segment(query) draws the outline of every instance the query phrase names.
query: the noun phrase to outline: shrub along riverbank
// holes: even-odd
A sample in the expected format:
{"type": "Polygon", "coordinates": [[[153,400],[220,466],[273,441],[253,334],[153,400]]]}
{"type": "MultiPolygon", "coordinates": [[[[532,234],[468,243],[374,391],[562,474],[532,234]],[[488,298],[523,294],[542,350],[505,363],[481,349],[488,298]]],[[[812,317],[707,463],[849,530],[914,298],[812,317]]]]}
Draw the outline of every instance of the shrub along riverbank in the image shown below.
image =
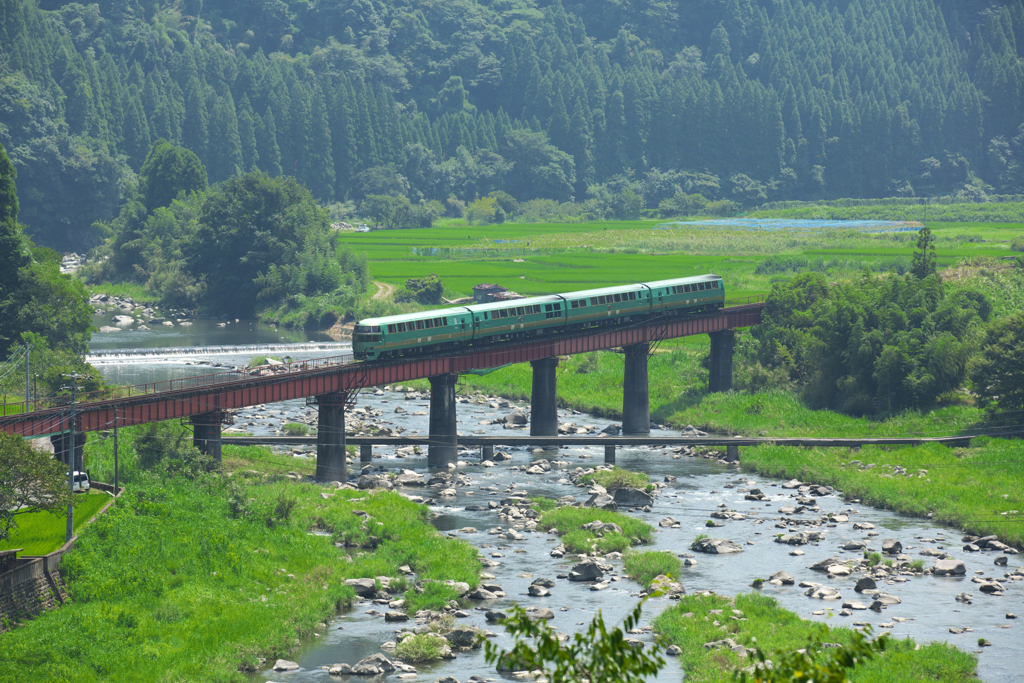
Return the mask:
{"type": "MultiPolygon", "coordinates": [[[[736,596],[733,600],[725,596],[701,595],[683,596],[678,603],[666,610],[654,620],[653,627],[666,644],[681,647],[681,664],[686,673],[686,680],[695,682],[731,680],[730,670],[753,664],[753,658],[743,659],[728,646],[708,649],[703,644],[731,638],[748,648],[755,644],[768,658],[778,660],[775,651],[789,652],[808,647],[808,638],[820,632],[821,642],[848,645],[853,641],[854,630],[802,620],[794,613],[784,609],[771,597],[753,594],[736,596]],[[722,617],[725,628],[718,627],[714,617],[708,617],[709,610],[721,610],[731,617],[733,609],[742,611],[743,622],[722,617]]],[[[976,657],[945,643],[934,643],[918,647],[911,639],[898,640],[888,637],[884,654],[859,664],[846,674],[853,683],[898,683],[926,680],[947,683],[975,680],[976,657]]]]}
{"type": "MultiPolygon", "coordinates": [[[[391,492],[338,491],[323,499],[324,487],[297,483],[280,476],[225,477],[215,474],[192,480],[168,477],[135,482],[108,513],[84,530],[75,549],[62,564],[73,602],[0,636],[0,680],[150,681],[155,680],[244,681],[240,667],[257,667],[261,657],[269,660],[296,652],[303,638],[324,630],[322,624],[355,596],[345,579],[390,576],[406,581],[397,568],[406,563],[422,578],[450,578],[477,585],[480,566],[472,545],[441,536],[427,521],[427,509],[391,492]],[[355,545],[351,557],[333,544],[337,539],[355,545]],[[323,535],[308,533],[312,528],[327,532],[323,535]]],[[[421,599],[411,587],[408,594],[414,607],[436,606],[450,596],[442,591],[421,599]]]]}

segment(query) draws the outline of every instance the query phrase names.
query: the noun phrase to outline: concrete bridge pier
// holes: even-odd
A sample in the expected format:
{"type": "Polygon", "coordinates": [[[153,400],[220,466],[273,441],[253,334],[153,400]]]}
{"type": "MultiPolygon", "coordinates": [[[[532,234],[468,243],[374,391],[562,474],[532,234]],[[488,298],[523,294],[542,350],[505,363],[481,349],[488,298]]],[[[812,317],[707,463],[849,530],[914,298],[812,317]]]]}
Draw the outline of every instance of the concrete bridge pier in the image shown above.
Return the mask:
{"type": "Polygon", "coordinates": [[[218,462],[222,462],[222,447],[221,426],[226,413],[220,411],[212,411],[191,416],[190,421],[193,426],[193,445],[203,453],[213,458],[218,462]]]}
{"type": "Polygon", "coordinates": [[[732,463],[740,463],[740,447],[737,445],[727,445],[726,450],[726,461],[732,463]]]}
{"type": "Polygon", "coordinates": [[[457,461],[457,424],[455,390],[458,374],[446,374],[428,378],[431,386],[429,423],[428,468],[446,468],[457,461]]]}
{"type": "Polygon", "coordinates": [[[724,392],[733,390],[733,353],[735,341],[735,332],[730,329],[708,334],[711,340],[709,391],[713,393],[718,392],[724,392]]]}
{"type": "Polygon", "coordinates": [[[624,371],[623,391],[622,430],[624,435],[650,435],[648,365],[649,343],[640,343],[623,347],[625,364],[624,371]]]}
{"type": "Polygon", "coordinates": [[[363,465],[372,463],[372,444],[361,444],[360,447],[360,463],[363,465]]]}
{"type": "Polygon", "coordinates": [[[347,392],[334,392],[316,396],[318,411],[317,453],[315,478],[317,482],[339,481],[343,483],[347,483],[347,457],[345,439],[345,404],[348,397],[347,392]]]}
{"type": "Polygon", "coordinates": [[[77,432],[73,440],[71,432],[64,432],[50,436],[50,440],[54,450],[54,454],[55,458],[66,465],[73,459],[75,471],[83,471],[83,448],[87,441],[87,434],[84,432],[77,432]]]}
{"type": "Polygon", "coordinates": [[[493,445],[482,445],[481,456],[481,461],[493,461],[494,457],[494,449],[493,445]]]}
{"type": "Polygon", "coordinates": [[[532,371],[531,410],[530,436],[556,436],[558,428],[557,401],[557,374],[558,358],[546,358],[538,360],[531,361],[532,371]]]}
{"type": "Polygon", "coordinates": [[[604,448],[604,460],[605,464],[614,464],[616,459],[616,446],[612,445],[606,445],[604,448]]]}

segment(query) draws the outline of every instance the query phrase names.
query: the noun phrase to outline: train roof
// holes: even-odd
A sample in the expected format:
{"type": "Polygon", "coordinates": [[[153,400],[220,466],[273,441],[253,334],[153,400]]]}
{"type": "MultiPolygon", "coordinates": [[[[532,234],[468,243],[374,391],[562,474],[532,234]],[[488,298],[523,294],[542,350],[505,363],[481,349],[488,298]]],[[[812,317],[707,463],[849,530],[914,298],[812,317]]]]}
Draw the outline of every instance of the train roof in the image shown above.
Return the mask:
{"type": "Polygon", "coordinates": [[[651,287],[663,287],[684,284],[688,284],[696,282],[704,282],[722,279],[721,277],[715,274],[707,274],[703,275],[681,278],[670,279],[643,283],[651,287]]]}
{"type": "Polygon", "coordinates": [[[450,307],[384,317],[359,320],[357,325],[382,325],[393,324],[430,318],[463,315],[468,313],[467,307],[463,306],[461,307],[450,307]]]}
{"type": "Polygon", "coordinates": [[[600,288],[570,292],[566,292],[561,295],[567,299],[573,299],[590,297],[632,291],[639,291],[645,288],[642,284],[634,284],[622,285],[600,288]]]}
{"type": "Polygon", "coordinates": [[[471,311],[479,312],[499,310],[521,306],[542,304],[547,303],[562,302],[561,296],[555,295],[545,295],[518,299],[509,299],[496,301],[480,304],[472,304],[467,306],[471,311]]]}

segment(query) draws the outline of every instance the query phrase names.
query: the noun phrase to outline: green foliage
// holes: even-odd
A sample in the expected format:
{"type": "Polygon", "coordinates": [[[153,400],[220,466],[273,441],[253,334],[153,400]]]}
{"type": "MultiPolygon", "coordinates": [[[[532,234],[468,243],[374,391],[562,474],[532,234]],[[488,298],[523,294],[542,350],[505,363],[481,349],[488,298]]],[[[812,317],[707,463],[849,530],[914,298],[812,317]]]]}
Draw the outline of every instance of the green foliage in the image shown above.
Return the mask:
{"type": "Polygon", "coordinates": [[[58,513],[70,503],[72,498],[68,480],[68,468],[46,452],[34,449],[23,437],[0,432],[0,542],[7,540],[13,531],[18,528],[18,516],[37,512],[47,512],[58,513]]]}
{"type": "Polygon", "coordinates": [[[440,581],[430,581],[422,584],[421,588],[414,588],[407,591],[404,595],[407,610],[413,614],[420,610],[429,610],[438,611],[442,609],[452,601],[459,599],[459,593],[452,587],[440,581]]]}
{"type": "Polygon", "coordinates": [[[407,278],[404,289],[396,293],[394,297],[395,301],[400,303],[414,301],[426,305],[441,305],[444,288],[441,280],[435,273],[421,278],[407,278]]]}
{"type": "Polygon", "coordinates": [[[501,649],[488,640],[484,641],[485,658],[488,663],[517,670],[543,670],[550,680],[568,683],[582,683],[586,681],[615,681],[619,683],[639,683],[661,671],[665,663],[658,646],[651,648],[633,648],[626,640],[626,634],[640,623],[642,601],[623,621],[621,627],[608,628],[601,612],[597,613],[585,630],[576,633],[565,643],[560,642],[558,633],[543,620],[533,620],[520,606],[513,607],[511,615],[503,621],[505,628],[515,639],[515,645],[509,650],[501,649]]]}
{"type": "Polygon", "coordinates": [[[697,544],[701,541],[711,537],[707,534],[702,533],[697,535],[691,543],[690,546],[691,549],[695,548],[697,544]]]}
{"type": "Polygon", "coordinates": [[[986,331],[980,345],[980,352],[973,360],[970,371],[974,392],[982,403],[1002,411],[1016,411],[1024,408],[1024,312],[1018,312],[993,323],[986,331]]]}
{"type": "Polygon", "coordinates": [[[195,154],[190,150],[173,145],[165,140],[161,139],[155,142],[142,165],[139,176],[139,189],[143,204],[150,213],[161,207],[167,207],[182,191],[186,194],[205,191],[208,186],[206,169],[195,154]]]}
{"type": "Polygon", "coordinates": [[[425,633],[410,636],[401,641],[396,648],[396,653],[403,661],[418,664],[434,662],[442,659],[442,652],[447,643],[446,639],[433,633],[425,633]]]}
{"type": "Polygon", "coordinates": [[[600,469],[591,474],[583,475],[579,481],[584,484],[597,483],[610,492],[623,488],[633,488],[650,491],[654,488],[650,483],[650,478],[647,474],[640,472],[635,472],[614,466],[608,469],[600,469]]]}
{"type": "Polygon", "coordinates": [[[624,555],[623,564],[625,571],[628,575],[649,590],[653,579],[660,575],[664,575],[676,579],[680,577],[682,566],[681,560],[673,553],[666,551],[651,551],[647,552],[628,552],[624,555]]]}
{"type": "Polygon", "coordinates": [[[306,436],[309,432],[309,426],[301,423],[287,423],[282,427],[287,436],[306,436]]]}
{"type": "Polygon", "coordinates": [[[821,274],[808,273],[773,287],[764,316],[764,324],[753,329],[757,360],[768,368],[784,368],[802,387],[811,407],[826,407],[853,414],[885,413],[934,405],[939,396],[959,387],[964,379],[975,328],[981,320],[976,309],[963,305],[960,297],[947,297],[942,283],[934,274],[922,279],[911,275],[874,277],[867,274],[856,280],[829,285],[821,274]]]}
{"type": "Polygon", "coordinates": [[[911,271],[915,277],[922,280],[936,273],[936,256],[935,241],[930,229],[926,226],[920,229],[917,245],[917,250],[914,255],[912,268],[911,271]]]}

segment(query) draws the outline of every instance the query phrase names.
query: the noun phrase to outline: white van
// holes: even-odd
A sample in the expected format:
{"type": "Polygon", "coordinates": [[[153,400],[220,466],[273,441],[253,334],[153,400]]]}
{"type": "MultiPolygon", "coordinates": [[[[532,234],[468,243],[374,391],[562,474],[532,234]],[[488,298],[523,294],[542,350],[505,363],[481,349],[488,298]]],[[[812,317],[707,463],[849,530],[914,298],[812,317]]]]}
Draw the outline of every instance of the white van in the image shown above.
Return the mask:
{"type": "Polygon", "coordinates": [[[90,490],[90,484],[89,473],[76,471],[73,474],[73,492],[85,492],[90,490]]]}

